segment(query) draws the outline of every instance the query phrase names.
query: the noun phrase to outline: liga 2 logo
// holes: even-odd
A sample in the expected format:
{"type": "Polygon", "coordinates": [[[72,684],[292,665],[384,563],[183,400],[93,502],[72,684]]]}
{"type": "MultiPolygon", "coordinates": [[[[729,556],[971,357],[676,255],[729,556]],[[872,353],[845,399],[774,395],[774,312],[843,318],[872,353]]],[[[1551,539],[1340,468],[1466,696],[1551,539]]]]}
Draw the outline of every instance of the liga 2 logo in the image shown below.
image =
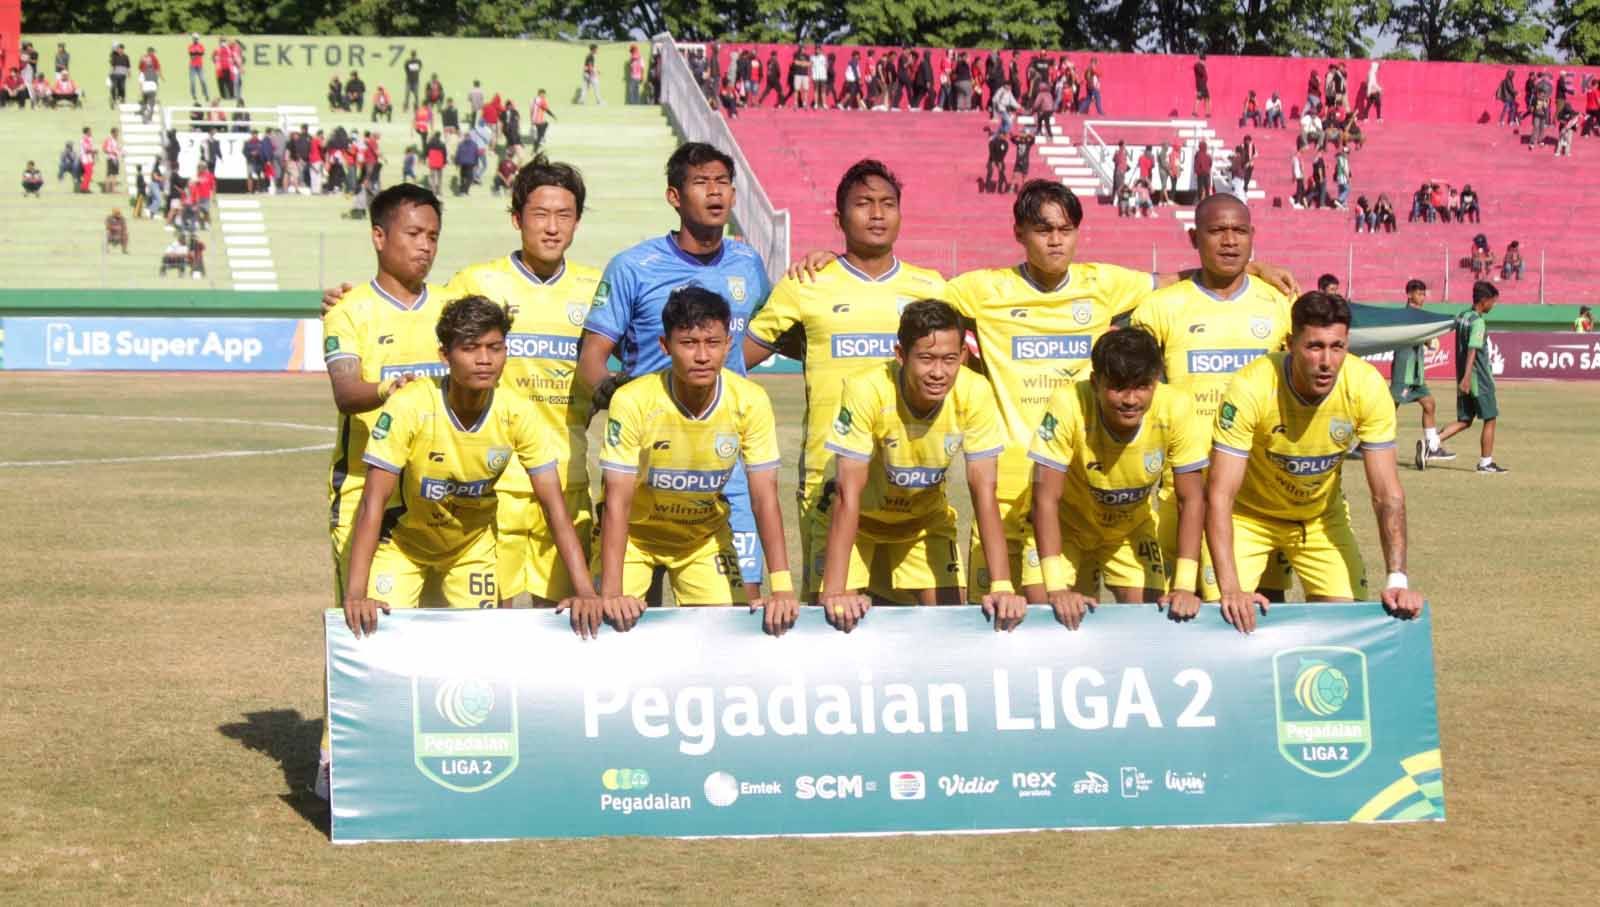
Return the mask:
{"type": "Polygon", "coordinates": [[[510,775],[520,763],[516,687],[507,681],[475,677],[412,677],[412,712],[414,764],[425,777],[446,789],[461,793],[473,793],[492,787],[510,775]]]}
{"type": "Polygon", "coordinates": [[[1278,651],[1273,658],[1274,693],[1279,753],[1293,766],[1316,777],[1333,778],[1353,770],[1369,756],[1372,749],[1372,727],[1366,654],[1357,649],[1332,646],[1307,646],[1278,651]]]}

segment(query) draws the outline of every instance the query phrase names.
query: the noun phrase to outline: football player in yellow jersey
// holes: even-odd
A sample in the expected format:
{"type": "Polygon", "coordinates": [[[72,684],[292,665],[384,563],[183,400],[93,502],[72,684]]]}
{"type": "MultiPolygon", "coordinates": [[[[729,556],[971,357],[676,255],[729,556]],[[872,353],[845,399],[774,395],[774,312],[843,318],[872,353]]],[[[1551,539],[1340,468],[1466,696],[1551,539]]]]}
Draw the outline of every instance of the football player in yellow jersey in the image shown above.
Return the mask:
{"type": "Polygon", "coordinates": [[[821,603],[831,624],[848,633],[872,604],[864,592],[874,571],[889,578],[893,589],[922,605],[960,604],[964,595],[955,513],[946,499],[945,478],[958,450],[965,461],[978,535],[1001,567],[982,595],[983,607],[998,629],[1013,630],[1025,616],[1025,604],[1004,573],[1004,535],[995,498],[996,460],[1005,444],[992,393],[981,377],[963,367],[967,357],[960,318],[951,306],[941,300],[919,300],[907,306],[899,321],[894,363],[873,366],[849,376],[825,446],[837,457],[829,471],[836,473],[820,504],[812,547],[820,561],[821,603]]]}
{"type": "Polygon", "coordinates": [[[601,615],[577,532],[568,518],[556,468],[559,437],[549,435],[530,402],[496,387],[506,362],[510,318],[503,306],[477,295],[448,303],[437,322],[439,352],[449,368],[445,379],[417,381],[387,401],[374,423],[364,459],[370,468],[357,515],[344,608],[347,625],[357,637],[377,630],[377,612],[397,607],[496,607],[502,602],[496,586],[495,520],[497,507],[495,487],[507,467],[524,469],[555,536],[555,543],[581,597],[573,623],[584,636],[596,633],[601,615]]]}
{"type": "Polygon", "coordinates": [[[436,255],[443,206],[431,191],[415,185],[397,184],[376,195],[369,209],[372,243],[378,259],[378,275],[366,285],[342,287],[343,304],[327,310],[324,320],[324,355],[336,406],[340,414],[330,473],[330,527],[335,566],[335,602],[341,602],[348,580],[350,534],[367,471],[363,456],[378,409],[391,394],[417,375],[438,376],[446,371],[439,359],[435,327],[447,294],[425,282],[436,255]]]}
{"type": "MultiPolygon", "coordinates": [[[[661,310],[662,336],[657,340],[671,361],[668,368],[635,378],[615,391],[610,403],[600,460],[604,490],[600,511],[599,575],[606,608],[620,596],[644,596],[657,570],[664,571],[679,606],[746,603],[747,594],[733,540],[729,504],[723,492],[741,460],[747,474],[753,514],[764,551],[771,595],[751,602],[751,609],[764,608],[766,631],[779,635],[793,625],[798,607],[788,566],[776,471],[780,463],[773,410],[764,389],[724,366],[732,342],[730,305],[717,292],[691,285],[674,290],[661,310]]],[[[631,600],[619,630],[630,626],[644,604],[631,600]]]]}
{"type": "MultiPolygon", "coordinates": [[[[1245,273],[1252,256],[1254,231],[1248,207],[1234,195],[1216,194],[1197,204],[1190,238],[1200,258],[1199,271],[1148,296],[1132,314],[1131,324],[1149,331],[1161,346],[1167,382],[1188,392],[1208,431],[1222,395],[1235,372],[1261,355],[1284,348],[1290,330],[1289,299],[1274,287],[1245,273]]],[[[1158,503],[1157,526],[1164,558],[1171,563],[1177,558],[1179,516],[1170,469],[1163,481],[1158,503]]],[[[1271,601],[1282,601],[1291,582],[1285,558],[1279,553],[1272,558],[1259,588],[1271,601]]],[[[1200,590],[1205,601],[1217,601],[1219,594],[1212,565],[1202,546],[1200,590]]]]}
{"type": "MultiPolygon", "coordinates": [[[[600,279],[600,270],[565,259],[584,210],[586,189],[576,168],[538,156],[518,171],[511,191],[511,220],[522,237],[519,251],[460,270],[447,287],[455,295],[478,294],[508,305],[512,321],[502,385],[532,402],[543,430],[557,439],[557,466],[566,496],[566,510],[587,550],[593,523],[587,455],[590,405],[574,381],[582,325],[600,279]]],[[[555,546],[555,537],[535,500],[524,469],[507,469],[496,489],[500,503],[497,515],[498,572],[502,596],[511,599],[527,591],[536,606],[549,606],[574,594],[574,587],[555,546]]]]}
{"type": "Polygon", "coordinates": [[[1237,373],[1218,406],[1207,486],[1206,534],[1221,591],[1222,615],[1244,634],[1254,630],[1257,606],[1265,613],[1268,603],[1256,588],[1271,552],[1285,551],[1310,601],[1349,601],[1367,592],[1363,565],[1341,492],[1342,463],[1353,441],[1359,441],[1388,574],[1381,593],[1382,603],[1398,617],[1413,617],[1421,611],[1422,596],[1408,587],[1405,501],[1397,470],[1395,413],[1386,382],[1371,364],[1347,354],[1351,317],[1348,302],[1336,295],[1312,291],[1295,300],[1288,351],[1261,357],[1237,373]]]}
{"type": "MultiPolygon", "coordinates": [[[[946,297],[974,326],[982,364],[996,395],[1011,440],[999,464],[999,500],[1007,532],[1012,576],[1020,575],[1029,601],[1042,601],[1044,590],[1037,555],[1028,540],[1031,470],[1026,453],[1044,407],[1058,386],[1087,378],[1092,343],[1118,319],[1130,313],[1149,292],[1183,278],[1179,273],[1153,275],[1106,264],[1073,262],[1084,212],[1074,193],[1056,181],[1034,180],[1024,184],[1013,206],[1013,235],[1026,252],[1025,262],[1012,267],[983,269],[962,274],[948,282],[946,297]]],[[[1280,270],[1252,262],[1249,272],[1292,288],[1292,277],[1280,270]]],[[[981,588],[987,575],[987,565],[976,546],[972,558],[974,576],[981,588]]]]}
{"type": "Polygon", "coordinates": [[[838,411],[845,376],[868,365],[892,361],[901,312],[911,300],[943,297],[945,283],[939,272],[902,262],[893,252],[901,227],[901,183],[881,161],[865,159],[850,167],[837,184],[835,223],[844,236],[846,254],[803,276],[795,272],[779,281],[748,327],[744,342],[745,363],[750,369],[780,351],[803,361],[807,410],[798,491],[804,589],[815,590],[818,583],[813,568],[820,554],[810,545],[818,530],[817,508],[833,455],[826,447],[834,414],[838,411]]]}
{"type": "Polygon", "coordinates": [[[1076,630],[1088,604],[1096,600],[1102,580],[1119,603],[1158,601],[1175,621],[1191,619],[1201,604],[1195,592],[1204,516],[1204,470],[1209,452],[1210,425],[1197,418],[1188,393],[1160,383],[1161,353],[1151,334],[1136,328],[1104,333],[1092,347],[1090,380],[1060,387],[1047,405],[1028,452],[1035,465],[1031,517],[1049,603],[1064,626],[1076,630]],[[1176,557],[1165,563],[1158,541],[1149,500],[1170,468],[1180,511],[1176,557]],[[1169,593],[1167,575],[1175,577],[1169,593]]]}

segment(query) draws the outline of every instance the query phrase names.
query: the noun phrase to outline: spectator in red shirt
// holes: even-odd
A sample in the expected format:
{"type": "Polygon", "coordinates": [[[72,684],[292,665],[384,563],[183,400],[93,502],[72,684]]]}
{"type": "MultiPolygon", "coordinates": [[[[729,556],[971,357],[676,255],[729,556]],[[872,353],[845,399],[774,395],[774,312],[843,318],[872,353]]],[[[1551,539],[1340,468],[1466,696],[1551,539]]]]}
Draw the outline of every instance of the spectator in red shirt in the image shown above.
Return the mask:
{"type": "Polygon", "coordinates": [[[230,42],[225,42],[224,46],[228,49],[230,57],[230,68],[233,90],[233,97],[242,101],[242,91],[245,50],[241,41],[235,39],[230,42]]]}
{"type": "Polygon", "coordinates": [[[484,124],[491,130],[497,140],[499,136],[500,126],[500,117],[503,107],[503,102],[499,93],[495,93],[488,103],[484,105],[480,113],[484,124]]]}
{"type": "Polygon", "coordinates": [[[381,115],[386,122],[392,122],[392,100],[384,87],[380,84],[375,92],[371,117],[371,121],[375,123],[381,115]]]}
{"type": "Polygon", "coordinates": [[[1153,178],[1155,167],[1155,162],[1151,146],[1146,145],[1137,163],[1140,178],[1148,185],[1154,185],[1153,178]]]}
{"type": "Polygon", "coordinates": [[[210,207],[211,201],[216,191],[216,180],[214,175],[206,165],[202,164],[197,167],[197,174],[190,182],[191,201],[195,208],[197,216],[203,225],[209,225],[210,207]]]}
{"type": "Polygon", "coordinates": [[[204,71],[206,50],[197,33],[193,33],[187,49],[189,64],[189,89],[193,103],[199,104],[202,98],[209,103],[210,97],[208,84],[205,79],[204,71]],[[199,87],[199,93],[196,92],[196,83],[199,87]]]}
{"type": "Polygon", "coordinates": [[[141,58],[138,66],[142,79],[159,83],[162,76],[160,61],[153,46],[148,48],[141,58]]]}
{"type": "Polygon", "coordinates": [[[1581,135],[1587,136],[1593,133],[1600,133],[1600,77],[1590,76],[1588,80],[1588,84],[1585,94],[1585,116],[1581,135]]]}
{"type": "Polygon", "coordinates": [[[28,87],[21,77],[17,67],[10,67],[4,81],[0,85],[0,109],[8,103],[14,103],[17,107],[22,108],[26,106],[29,96],[28,87]]]}
{"type": "Polygon", "coordinates": [[[1213,194],[1212,185],[1212,169],[1213,159],[1208,142],[1203,140],[1199,142],[1194,161],[1194,167],[1197,195],[1197,202],[1206,198],[1213,194]]]}
{"type": "Polygon", "coordinates": [[[416,108],[413,121],[413,128],[418,137],[418,148],[426,147],[428,137],[432,134],[433,114],[431,103],[423,103],[416,108]]]}
{"type": "Polygon", "coordinates": [[[316,194],[322,192],[324,172],[324,147],[325,141],[323,131],[319,129],[311,139],[308,157],[311,193],[316,194]]]}
{"type": "Polygon", "coordinates": [[[437,194],[442,190],[443,180],[443,171],[447,161],[447,151],[440,133],[433,133],[426,145],[426,158],[429,171],[429,187],[437,194]]]}
{"type": "Polygon", "coordinates": [[[212,52],[211,56],[220,99],[230,99],[234,98],[233,89],[232,64],[233,60],[232,52],[224,40],[219,38],[217,48],[212,52]]]}

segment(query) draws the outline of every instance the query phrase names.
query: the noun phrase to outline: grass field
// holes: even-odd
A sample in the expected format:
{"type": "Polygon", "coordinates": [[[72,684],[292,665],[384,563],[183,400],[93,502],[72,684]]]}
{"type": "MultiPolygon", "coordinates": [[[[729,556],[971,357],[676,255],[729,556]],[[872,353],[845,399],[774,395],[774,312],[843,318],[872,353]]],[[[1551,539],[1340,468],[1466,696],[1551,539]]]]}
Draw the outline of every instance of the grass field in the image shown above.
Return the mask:
{"type": "MultiPolygon", "coordinates": [[[[1406,826],[1339,826],[780,841],[603,841],[331,847],[323,805],[306,792],[321,728],[319,610],[330,600],[322,450],[224,458],[220,453],[326,445],[332,421],[325,381],[311,376],[56,376],[0,374],[6,430],[0,443],[0,612],[6,620],[0,687],[0,903],[205,902],[705,902],[920,903],[1026,901],[1357,902],[1587,902],[1596,884],[1593,765],[1600,722],[1587,682],[1597,650],[1590,551],[1595,531],[1593,476],[1600,441],[1600,386],[1522,385],[1502,388],[1505,422],[1497,458],[1514,472],[1487,478],[1471,473],[1476,431],[1455,445],[1462,458],[1421,475],[1408,471],[1413,582],[1432,599],[1449,822],[1406,826]]],[[[798,452],[799,379],[765,378],[779,410],[788,481],[798,452]]],[[[1370,563],[1378,553],[1359,465],[1346,468],[1359,533],[1370,563]]],[[[1406,411],[1402,449],[1416,437],[1415,410],[1406,411]]]]}

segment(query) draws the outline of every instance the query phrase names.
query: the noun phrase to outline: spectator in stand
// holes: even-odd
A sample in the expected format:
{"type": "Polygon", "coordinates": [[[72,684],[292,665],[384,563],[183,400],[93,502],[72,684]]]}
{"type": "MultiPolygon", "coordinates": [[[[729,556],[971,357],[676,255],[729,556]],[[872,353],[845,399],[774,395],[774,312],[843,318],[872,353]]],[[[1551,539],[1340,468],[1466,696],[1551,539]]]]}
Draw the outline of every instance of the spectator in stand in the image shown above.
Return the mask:
{"type": "Polygon", "coordinates": [[[1132,185],[1125,184],[1114,191],[1113,198],[1119,217],[1124,218],[1135,216],[1135,194],[1132,185]]]}
{"type": "Polygon", "coordinates": [[[61,70],[56,73],[55,80],[51,87],[52,106],[58,106],[64,102],[76,108],[81,108],[82,104],[81,92],[67,70],[61,70]]]}
{"type": "Polygon", "coordinates": [[[625,68],[626,82],[625,104],[638,105],[642,103],[642,89],[645,78],[645,64],[639,48],[637,44],[629,44],[629,58],[625,68]]]}
{"type": "Polygon", "coordinates": [[[1511,241],[1508,245],[1502,258],[1502,262],[1500,278],[1505,281],[1514,278],[1519,281],[1523,278],[1524,262],[1519,241],[1511,241]]]}
{"type": "Polygon", "coordinates": [[[1397,228],[1396,212],[1392,202],[1386,193],[1380,193],[1374,207],[1373,212],[1376,225],[1373,232],[1380,228],[1389,233],[1396,232],[1397,228]]]}
{"type": "MultiPolygon", "coordinates": [[[[925,110],[933,108],[936,101],[934,69],[931,50],[924,50],[917,64],[913,78],[913,94],[912,105],[914,109],[925,110]]],[[[1055,107],[1052,99],[1048,109],[1049,114],[1053,114],[1055,107]]]]}
{"type": "Polygon", "coordinates": [[[501,128],[504,139],[508,147],[516,148],[521,146],[522,138],[520,118],[521,114],[514,100],[507,98],[501,116],[501,128]]]}
{"type": "Polygon", "coordinates": [[[1211,103],[1205,54],[1203,51],[1198,54],[1193,67],[1195,91],[1195,99],[1192,109],[1192,116],[1198,117],[1203,106],[1206,118],[1209,119],[1211,112],[1211,103]]]}
{"type": "Polygon", "coordinates": [[[66,71],[70,69],[70,55],[65,46],[64,42],[58,42],[58,48],[55,54],[54,61],[54,70],[58,73],[66,71]]]}
{"type": "Polygon", "coordinates": [[[864,105],[862,87],[863,81],[861,57],[859,51],[853,51],[845,66],[843,77],[843,87],[844,93],[841,105],[844,109],[855,110],[863,109],[864,105]]]}
{"type": "Polygon", "coordinates": [[[1489,248],[1487,237],[1480,232],[1473,237],[1469,260],[1475,279],[1486,279],[1491,276],[1494,266],[1494,261],[1492,253],[1489,248]]]}
{"type": "Polygon", "coordinates": [[[442,192],[443,184],[443,172],[448,159],[448,151],[439,133],[432,133],[424,147],[425,160],[429,173],[427,187],[437,195],[442,192]]]}
{"type": "Polygon", "coordinates": [[[1429,203],[1433,210],[1434,215],[1441,223],[1449,223],[1453,215],[1444,183],[1434,182],[1431,186],[1429,194],[1429,203]]]}
{"type": "Polygon", "coordinates": [[[1152,191],[1148,180],[1141,179],[1134,182],[1133,190],[1133,199],[1136,215],[1140,217],[1154,216],[1152,191]]]}
{"type": "Polygon", "coordinates": [[[1459,199],[1457,190],[1453,185],[1447,186],[1447,196],[1446,201],[1447,209],[1443,219],[1448,222],[1453,219],[1459,222],[1459,199]]]}
{"type": "Polygon", "coordinates": [[[1011,137],[1011,141],[1015,147],[1013,171],[1013,184],[1020,191],[1020,187],[1028,181],[1031,162],[1031,152],[1036,140],[1036,130],[1031,126],[1027,126],[1011,137]]]}
{"type": "Polygon", "coordinates": [[[1557,116],[1558,138],[1555,150],[1555,156],[1570,156],[1572,143],[1580,124],[1580,116],[1578,112],[1569,101],[1563,100],[1557,116]]]}
{"type": "Polygon", "coordinates": [[[27,84],[22,78],[18,67],[10,67],[4,80],[0,85],[0,109],[9,103],[14,104],[20,109],[26,107],[29,97],[29,92],[27,84]]]}
{"type": "Polygon", "coordinates": [[[1312,109],[1308,106],[1300,118],[1301,130],[1300,139],[1307,145],[1315,143],[1320,150],[1323,146],[1323,128],[1322,121],[1312,109]]]}
{"type": "MultiPolygon", "coordinates": [[[[1240,188],[1241,192],[1247,190],[1250,183],[1253,179],[1254,168],[1259,154],[1258,148],[1254,142],[1252,136],[1247,134],[1237,149],[1240,153],[1241,167],[1236,173],[1237,178],[1243,182],[1240,188]]],[[[1244,195],[1239,196],[1244,201],[1244,195]]]]}
{"type": "Polygon", "coordinates": [[[1328,144],[1332,144],[1336,147],[1344,141],[1345,127],[1349,117],[1348,111],[1341,105],[1330,105],[1327,109],[1323,122],[1321,141],[1319,145],[1319,150],[1325,150],[1328,144]]]}
{"type": "Polygon", "coordinates": [[[1272,128],[1281,129],[1285,128],[1285,117],[1281,98],[1277,92],[1273,92],[1265,105],[1263,122],[1266,128],[1272,128]]]}
{"type": "Polygon", "coordinates": [[[768,95],[775,95],[778,106],[782,107],[784,98],[781,67],[776,50],[771,50],[767,59],[764,70],[764,88],[756,102],[758,106],[765,104],[768,95]]]}
{"type": "Polygon", "coordinates": [[[405,89],[402,106],[403,111],[412,110],[421,107],[423,103],[419,95],[420,79],[422,65],[416,50],[412,50],[408,58],[403,65],[405,80],[405,89]]]}
{"type": "Polygon", "coordinates": [[[159,163],[153,169],[147,185],[145,210],[150,218],[155,219],[161,217],[162,207],[166,199],[166,178],[159,163]]]}
{"type": "Polygon", "coordinates": [[[1350,164],[1347,146],[1340,145],[1337,149],[1334,166],[1334,177],[1339,193],[1335,206],[1340,209],[1347,209],[1351,178],[1350,164]]]}
{"type": "Polygon", "coordinates": [[[550,119],[557,118],[548,102],[545,89],[541,88],[537,91],[536,97],[530,106],[530,122],[534,128],[534,153],[537,154],[543,148],[550,119]]]}
{"type": "Polygon", "coordinates": [[[1156,166],[1154,150],[1149,146],[1145,146],[1137,162],[1138,177],[1149,185],[1154,185],[1156,166]]]}
{"type": "Polygon", "coordinates": [[[245,48],[241,41],[237,38],[225,43],[231,55],[231,68],[230,73],[233,83],[233,97],[242,101],[243,73],[245,65],[245,48]]]}
{"type": "Polygon", "coordinates": [[[458,180],[454,194],[460,196],[469,195],[479,160],[478,144],[470,138],[465,138],[457,144],[455,155],[455,162],[459,169],[458,180]]]}
{"type": "Polygon", "coordinates": [[[159,276],[165,276],[168,270],[177,270],[180,275],[187,269],[188,259],[188,247],[182,236],[175,234],[163,253],[160,266],[159,276]]]}
{"type": "Polygon", "coordinates": [[[1358,235],[1363,232],[1375,232],[1376,217],[1371,204],[1364,194],[1357,198],[1354,217],[1355,225],[1355,231],[1358,235]]]}
{"type": "Polygon", "coordinates": [[[1308,74],[1306,91],[1307,95],[1303,111],[1307,113],[1316,114],[1322,107],[1322,83],[1317,71],[1314,67],[1308,74]]]}
{"type": "Polygon", "coordinates": [[[109,56],[109,68],[108,75],[110,108],[114,111],[119,109],[119,105],[126,100],[126,84],[133,65],[121,42],[113,43],[109,56]]]}
{"type": "Polygon", "coordinates": [[[115,247],[120,247],[125,256],[129,251],[128,225],[120,210],[114,208],[104,221],[105,231],[105,245],[108,250],[115,247]]]}
{"type": "Polygon", "coordinates": [[[1173,194],[1179,190],[1179,177],[1182,169],[1183,155],[1181,148],[1176,139],[1172,139],[1161,154],[1158,163],[1158,172],[1161,176],[1160,191],[1160,200],[1162,204],[1170,204],[1173,200],[1173,194]]]}
{"type": "Polygon", "coordinates": [[[1359,149],[1364,146],[1365,138],[1364,131],[1358,121],[1352,116],[1346,121],[1344,133],[1343,144],[1352,149],[1359,149]]]}
{"type": "Polygon", "coordinates": [[[1111,193],[1113,200],[1120,200],[1123,195],[1122,191],[1127,183],[1127,174],[1132,163],[1124,141],[1119,140],[1112,159],[1113,178],[1112,182],[1111,193]]]}
{"type": "Polygon", "coordinates": [[[829,108],[831,69],[828,56],[819,45],[813,45],[809,60],[809,72],[812,88],[811,109],[820,109],[829,108]]]}
{"type": "Polygon", "coordinates": [[[1304,168],[1303,157],[1305,146],[1303,140],[1297,141],[1297,146],[1291,157],[1291,172],[1295,185],[1295,191],[1291,199],[1291,206],[1296,209],[1306,208],[1309,185],[1304,168]]]}
{"type": "Polygon", "coordinates": [[[997,129],[993,129],[988,142],[988,154],[983,191],[992,192],[1005,191],[1006,184],[1005,159],[1008,147],[1007,135],[997,129]]]}
{"type": "Polygon", "coordinates": [[[1259,128],[1262,122],[1262,113],[1254,90],[1249,90],[1239,120],[1239,128],[1243,128],[1248,122],[1252,127],[1259,128]]]}
{"type": "Polygon", "coordinates": [[[1585,112],[1580,134],[1586,137],[1592,134],[1600,133],[1600,77],[1586,76],[1584,86],[1585,112]]]}
{"type": "Polygon", "coordinates": [[[58,159],[58,172],[57,176],[58,184],[63,177],[69,177],[75,187],[81,168],[77,150],[72,141],[67,141],[61,154],[58,159]]]}
{"type": "Polygon", "coordinates": [[[505,104],[497,91],[484,106],[480,112],[479,121],[488,128],[491,136],[490,146],[494,145],[498,140],[501,130],[501,115],[505,104]]]}
{"type": "Polygon", "coordinates": [[[1056,96],[1052,90],[1037,91],[1034,101],[1033,112],[1036,130],[1050,140],[1054,141],[1053,118],[1056,107],[1056,96]]]}
{"type": "Polygon", "coordinates": [[[53,107],[51,85],[42,72],[36,72],[30,86],[33,108],[46,107],[53,107]]]}
{"type": "Polygon", "coordinates": [[[97,147],[92,135],[91,127],[83,127],[78,151],[80,163],[79,181],[77,191],[84,194],[90,193],[93,182],[93,173],[96,162],[97,147]]]}
{"type": "Polygon", "coordinates": [[[102,182],[102,192],[109,193],[120,191],[119,179],[121,170],[122,148],[118,127],[112,127],[107,137],[101,144],[100,151],[105,160],[105,176],[102,182]]]}
{"type": "Polygon", "coordinates": [[[1012,129],[1014,116],[1020,109],[1020,105],[1012,91],[1010,85],[1002,82],[991,101],[991,110],[999,120],[999,131],[1004,134],[1009,134],[1012,129]]]}
{"type": "Polygon", "coordinates": [[[1460,193],[1455,214],[1458,223],[1470,222],[1476,225],[1480,220],[1480,207],[1478,195],[1469,183],[1464,185],[1460,193]]]}
{"type": "Polygon", "coordinates": [[[202,278],[206,273],[204,255],[206,248],[206,244],[200,240],[198,234],[190,231],[186,244],[186,263],[192,278],[197,280],[202,278]]]}
{"type": "Polygon", "coordinates": [[[346,103],[343,85],[342,81],[337,73],[331,76],[327,90],[327,100],[331,111],[346,111],[346,103]]]}
{"type": "Polygon", "coordinates": [[[453,98],[446,100],[440,115],[443,135],[447,137],[454,137],[460,135],[459,120],[459,113],[454,104],[453,98]]]}
{"type": "Polygon", "coordinates": [[[1497,87],[1495,97],[1501,104],[1501,110],[1497,121],[1497,125],[1509,125],[1514,129],[1518,127],[1520,119],[1518,110],[1517,93],[1514,70],[1508,69],[1504,77],[1497,87]]]}
{"type": "Polygon", "coordinates": [[[1421,220],[1427,223],[1433,222],[1434,215],[1431,203],[1431,184],[1425,181],[1413,195],[1412,207],[1408,217],[1408,222],[1413,222],[1421,220]]]}
{"type": "Polygon", "coordinates": [[[352,70],[350,76],[345,85],[346,109],[359,113],[363,111],[365,101],[366,87],[356,70],[352,70]]]}
{"type": "Polygon", "coordinates": [[[1198,143],[1198,147],[1194,161],[1194,169],[1197,198],[1196,204],[1213,194],[1212,176],[1213,158],[1208,141],[1202,140],[1198,143]]]}
{"type": "Polygon", "coordinates": [[[1102,84],[1100,68],[1097,57],[1092,57],[1084,75],[1085,93],[1079,112],[1086,114],[1091,103],[1094,107],[1097,115],[1104,116],[1102,105],[1102,84]]]}
{"type": "Polygon", "coordinates": [[[501,154],[491,190],[491,195],[498,195],[502,190],[510,191],[518,170],[518,166],[514,158],[508,154],[501,154]]]}
{"type": "Polygon", "coordinates": [[[1324,82],[1324,95],[1325,105],[1329,110],[1346,106],[1347,96],[1347,79],[1343,63],[1336,62],[1329,65],[1324,82]]]}
{"type": "Polygon", "coordinates": [[[21,185],[25,196],[41,197],[41,191],[44,184],[44,178],[42,173],[37,167],[33,160],[29,160],[22,173],[21,180],[21,185]]]}
{"type": "Polygon", "coordinates": [[[590,95],[598,106],[604,104],[600,91],[600,73],[597,62],[598,45],[590,44],[585,58],[581,75],[582,79],[578,94],[573,103],[581,104],[585,94],[590,95]]]}
{"type": "Polygon", "coordinates": [[[737,94],[732,82],[728,76],[723,76],[718,91],[718,103],[727,118],[731,119],[738,116],[738,101],[737,94]]]}
{"type": "Polygon", "coordinates": [[[1589,333],[1594,331],[1595,327],[1595,321],[1593,316],[1591,307],[1586,304],[1580,307],[1578,314],[1573,323],[1573,331],[1580,333],[1589,333]]]}
{"type": "Polygon", "coordinates": [[[442,84],[437,73],[433,73],[424,91],[424,102],[437,109],[444,103],[445,97],[442,84]]]}
{"type": "Polygon", "coordinates": [[[387,122],[392,122],[392,99],[384,86],[379,85],[374,95],[371,116],[371,122],[376,123],[380,116],[387,122]]]}
{"type": "Polygon", "coordinates": [[[190,42],[187,47],[188,61],[189,88],[192,103],[197,105],[203,100],[207,102],[211,101],[205,69],[206,50],[197,33],[192,33],[190,42]],[[196,93],[197,83],[200,89],[196,93]]]}
{"type": "Polygon", "coordinates": [[[418,137],[418,143],[419,147],[426,145],[428,137],[432,134],[434,117],[432,106],[425,103],[416,107],[413,117],[413,131],[418,137]]]}
{"type": "Polygon", "coordinates": [[[1551,116],[1550,97],[1542,87],[1548,83],[1540,82],[1535,85],[1529,114],[1532,126],[1528,148],[1531,151],[1542,146],[1546,130],[1550,123],[1551,116]]]}
{"type": "Polygon", "coordinates": [[[1325,159],[1319,151],[1312,161],[1309,196],[1306,202],[1308,207],[1314,204],[1318,209],[1329,206],[1331,199],[1327,191],[1327,171],[1325,159]]]}
{"type": "Polygon", "coordinates": [[[234,99],[232,69],[233,57],[231,48],[219,36],[216,48],[211,53],[211,57],[214,75],[219,92],[218,99],[234,99]]]}
{"type": "Polygon", "coordinates": [[[1330,273],[1325,273],[1319,276],[1317,284],[1318,292],[1341,295],[1341,282],[1336,276],[1330,273]]]}
{"type": "Polygon", "coordinates": [[[1370,62],[1365,84],[1365,90],[1361,102],[1359,117],[1365,119],[1375,112],[1377,121],[1382,123],[1382,91],[1379,79],[1379,61],[1375,59],[1370,62]]]}

